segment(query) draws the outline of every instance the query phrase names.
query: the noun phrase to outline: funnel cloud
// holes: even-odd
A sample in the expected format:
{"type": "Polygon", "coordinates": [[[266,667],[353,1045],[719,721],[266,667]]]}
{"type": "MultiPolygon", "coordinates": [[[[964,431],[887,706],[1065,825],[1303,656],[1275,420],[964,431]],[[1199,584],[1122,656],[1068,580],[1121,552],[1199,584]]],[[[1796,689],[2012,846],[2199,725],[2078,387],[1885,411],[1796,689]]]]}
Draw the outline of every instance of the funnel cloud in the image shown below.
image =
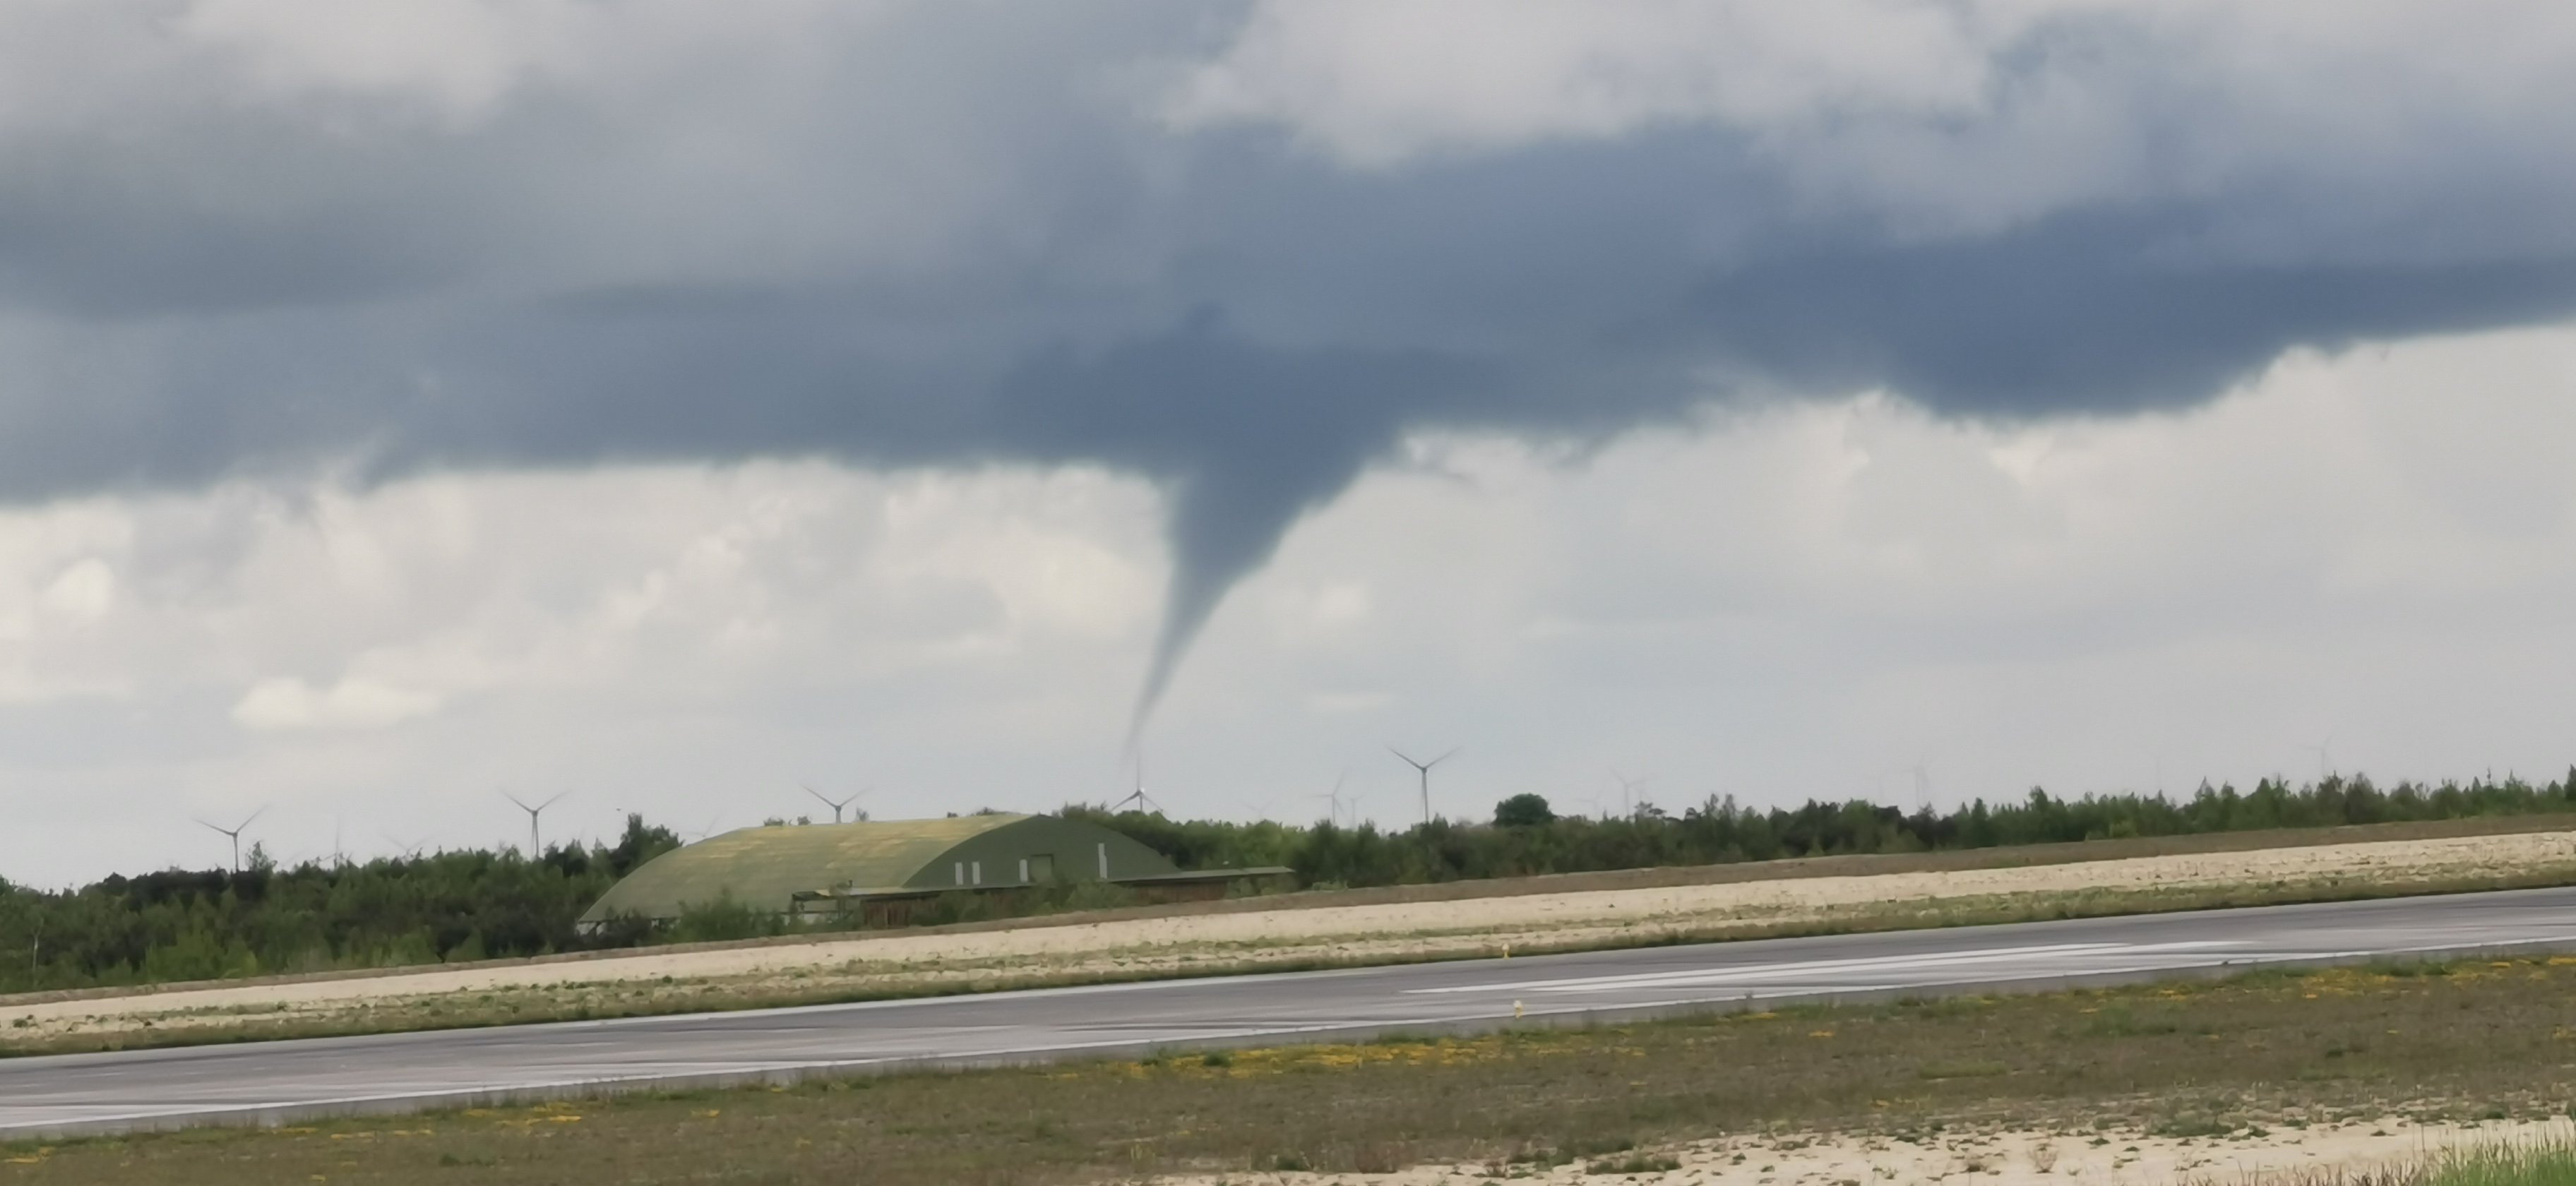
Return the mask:
{"type": "Polygon", "coordinates": [[[2211,399],[2288,351],[2576,317],[2576,81],[2546,47],[2576,44],[2562,7],[2497,3],[2429,25],[2407,5],[1807,5],[1798,21],[1759,5],[1282,4],[1109,3],[1031,10],[940,4],[448,8],[480,15],[377,53],[350,42],[395,34],[314,23],[325,4],[103,0],[0,16],[19,102],[0,114],[0,496],[22,502],[318,469],[368,481],[427,471],[807,456],[877,467],[1098,464],[1147,477],[1166,495],[1171,583],[1135,710],[1140,728],[1230,588],[1267,562],[1289,529],[1418,432],[1458,429],[1588,441],[1684,420],[1708,405],[1882,389],[1946,415],[2007,419],[2140,414],[2211,399]],[[1548,47],[1498,72],[1444,52],[1470,16],[1488,36],[1548,47]]]}

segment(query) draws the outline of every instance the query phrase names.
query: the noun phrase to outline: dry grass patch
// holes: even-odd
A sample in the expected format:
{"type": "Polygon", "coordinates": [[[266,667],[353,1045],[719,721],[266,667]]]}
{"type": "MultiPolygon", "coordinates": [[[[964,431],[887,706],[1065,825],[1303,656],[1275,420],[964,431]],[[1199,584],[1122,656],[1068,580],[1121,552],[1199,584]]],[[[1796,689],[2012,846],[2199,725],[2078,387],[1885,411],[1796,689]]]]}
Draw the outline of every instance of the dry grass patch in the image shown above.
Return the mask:
{"type": "Polygon", "coordinates": [[[1898,1142],[1953,1141],[2001,1126],[2062,1132],[2053,1147],[2071,1163],[2106,1132],[2134,1132],[2196,1147],[2266,1132],[2400,1116],[2415,1122],[2528,1118],[2564,1112],[2576,1068],[2576,960],[2536,959],[2288,973],[2101,991],[1739,1014],[1628,1026],[1206,1052],[1017,1069],[863,1077],[796,1088],[637,1096],[583,1103],[317,1124],[269,1132],[201,1131],[0,1150],[0,1183],[231,1185],[314,1180],[395,1184],[442,1182],[1078,1183],[1182,1174],[1381,1173],[1430,1162],[1525,1176],[1658,1161],[1689,1142],[1819,1132],[1898,1142]]]}

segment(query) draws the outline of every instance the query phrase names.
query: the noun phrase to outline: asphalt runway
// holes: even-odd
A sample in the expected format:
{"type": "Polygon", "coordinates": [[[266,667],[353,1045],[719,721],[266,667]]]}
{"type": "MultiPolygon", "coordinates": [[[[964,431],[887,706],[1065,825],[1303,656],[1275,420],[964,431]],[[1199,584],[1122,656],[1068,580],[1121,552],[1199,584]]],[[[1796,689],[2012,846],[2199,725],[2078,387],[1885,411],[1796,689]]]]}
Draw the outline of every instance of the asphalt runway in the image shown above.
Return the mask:
{"type": "Polygon", "coordinates": [[[301,1118],[547,1098],[623,1088],[768,1082],[907,1066],[962,1066],[1387,1033],[1472,1030],[1531,1023],[2012,988],[2032,989],[2218,973],[2237,968],[2508,951],[2576,950],[2576,889],[2554,889],[1845,936],[1752,941],[1340,971],[1230,977],[857,1004],[410,1034],[0,1060],[0,1139],[44,1138],[212,1123],[281,1123],[301,1118]]]}

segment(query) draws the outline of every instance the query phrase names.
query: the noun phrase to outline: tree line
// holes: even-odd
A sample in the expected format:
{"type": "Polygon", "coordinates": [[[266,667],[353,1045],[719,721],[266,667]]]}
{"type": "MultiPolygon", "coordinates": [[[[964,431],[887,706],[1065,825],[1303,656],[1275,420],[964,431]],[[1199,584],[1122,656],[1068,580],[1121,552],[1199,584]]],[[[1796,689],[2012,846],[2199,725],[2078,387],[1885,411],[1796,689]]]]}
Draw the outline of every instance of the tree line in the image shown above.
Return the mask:
{"type": "Polygon", "coordinates": [[[646,936],[633,924],[587,935],[575,932],[574,920],[620,877],[681,842],[673,832],[631,815],[614,844],[554,846],[532,860],[512,851],[467,850],[347,863],[310,862],[282,869],[254,850],[250,866],[236,871],[168,871],[108,878],[75,890],[47,893],[0,882],[0,993],[239,977],[276,973],[428,964],[636,944],[646,936]]]}
{"type": "Polygon", "coordinates": [[[1517,795],[1498,804],[1492,824],[1437,819],[1397,831],[1322,822],[1304,827],[1271,822],[1179,821],[1158,814],[1075,806],[1065,814],[1112,827],[1164,853],[1185,868],[1287,866],[1307,887],[1355,887],[1846,854],[1923,852],[2093,840],[2576,811],[2576,767],[2564,779],[2539,785],[2517,778],[2381,788],[2365,777],[2331,776],[2303,787],[2268,778],[2249,791],[2204,785],[2187,798],[2148,794],[2090,794],[2070,800],[2033,787],[2021,800],[1974,801],[1949,811],[1899,809],[1858,799],[1837,803],[1814,800],[1793,808],[1757,808],[1716,796],[1675,815],[1648,803],[1618,817],[1558,816],[1539,794],[1517,795]]]}
{"type": "MultiPolygon", "coordinates": [[[[1304,888],[1355,887],[1859,853],[1900,853],[2281,828],[2576,812],[2576,768],[2564,780],[2535,784],[2517,778],[2381,788],[2364,778],[2330,777],[2304,787],[2266,779],[2249,791],[2205,786],[2188,797],[2118,794],[2060,798],[2036,788],[2020,799],[1910,812],[1861,800],[1761,809],[1714,797],[1675,815],[1649,803],[1614,818],[1557,815],[1541,795],[1517,795],[1498,804],[1491,822],[1440,819],[1407,828],[1168,819],[1164,814],[1070,805],[1062,814],[1121,830],[1187,869],[1287,866],[1304,888]]],[[[661,928],[631,920],[584,934],[574,921],[621,876],[680,843],[674,832],[631,815],[615,843],[553,846],[532,860],[516,852],[477,850],[281,868],[262,858],[238,872],[174,870],[106,880],[52,893],[0,883],[0,993],[461,961],[780,931],[784,923],[720,904],[661,928]]],[[[1032,900],[1038,910],[1114,904],[1115,895],[1071,892],[1032,900]]]]}

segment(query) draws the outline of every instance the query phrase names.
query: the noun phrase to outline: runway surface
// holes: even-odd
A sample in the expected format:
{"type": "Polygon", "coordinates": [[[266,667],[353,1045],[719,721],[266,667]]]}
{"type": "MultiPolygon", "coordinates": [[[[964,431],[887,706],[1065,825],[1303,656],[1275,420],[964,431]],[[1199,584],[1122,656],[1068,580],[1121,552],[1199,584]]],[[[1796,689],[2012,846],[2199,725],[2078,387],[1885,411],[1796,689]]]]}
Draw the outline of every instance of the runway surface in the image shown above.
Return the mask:
{"type": "Polygon", "coordinates": [[[817,1074],[912,1065],[970,1065],[1408,1031],[1487,1029],[1525,1018],[1550,1021],[1815,1001],[2116,982],[2244,967],[2513,950],[2576,950],[2576,888],[1844,936],[1754,941],[1342,971],[1234,977],[756,1011],[0,1061],[0,1139],[41,1138],[209,1123],[275,1123],[316,1116],[541,1098],[625,1087],[777,1082],[817,1074]]]}

